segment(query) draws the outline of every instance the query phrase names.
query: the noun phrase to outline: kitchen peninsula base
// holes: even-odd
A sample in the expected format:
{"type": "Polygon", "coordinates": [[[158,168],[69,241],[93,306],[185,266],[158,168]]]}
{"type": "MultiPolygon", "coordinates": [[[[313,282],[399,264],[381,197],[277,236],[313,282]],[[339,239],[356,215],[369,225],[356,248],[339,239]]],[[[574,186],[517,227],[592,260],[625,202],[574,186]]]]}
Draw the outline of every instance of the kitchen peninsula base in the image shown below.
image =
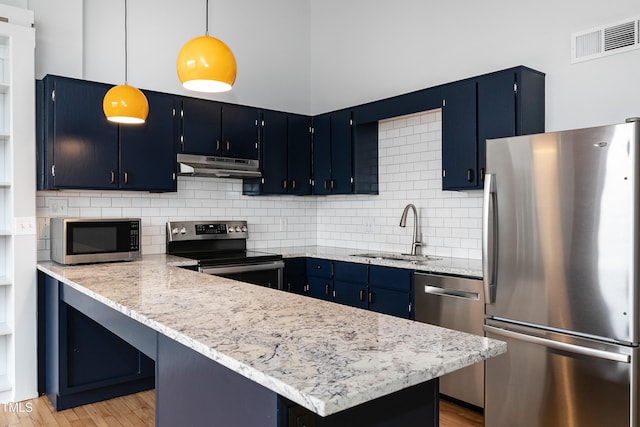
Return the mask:
{"type": "MultiPolygon", "coordinates": [[[[151,329],[40,271],[38,287],[48,301],[46,312],[48,325],[57,323],[54,317],[71,310],[87,317],[131,346],[131,351],[138,350],[143,356],[155,361],[156,426],[194,425],[210,425],[213,419],[219,425],[281,427],[300,425],[326,427],[365,425],[375,427],[391,427],[401,425],[438,426],[438,379],[419,384],[325,417],[321,417],[201,354],[151,329]],[[57,306],[63,309],[52,310],[57,306]]],[[[74,372],[73,359],[47,354],[45,392],[56,409],[62,409],[105,399],[147,388],[152,384],[147,377],[140,379],[129,376],[112,379],[111,383],[105,382],[78,388],[60,387],[61,379],[57,372],[74,372]],[[63,362],[69,366],[60,366],[63,362]]],[[[110,375],[108,364],[95,363],[93,371],[97,377],[110,375]]]]}

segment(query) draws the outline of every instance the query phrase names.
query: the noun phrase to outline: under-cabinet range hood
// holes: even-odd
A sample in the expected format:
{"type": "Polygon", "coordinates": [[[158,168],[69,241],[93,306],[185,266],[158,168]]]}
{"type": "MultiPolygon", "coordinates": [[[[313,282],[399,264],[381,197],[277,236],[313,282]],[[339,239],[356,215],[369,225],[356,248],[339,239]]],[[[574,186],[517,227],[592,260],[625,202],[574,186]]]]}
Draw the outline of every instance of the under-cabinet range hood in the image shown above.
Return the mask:
{"type": "Polygon", "coordinates": [[[176,158],[179,165],[179,175],[186,176],[199,176],[229,178],[254,178],[261,177],[261,173],[259,169],[259,161],[254,159],[241,159],[224,157],[208,156],[178,153],[176,158]]]}

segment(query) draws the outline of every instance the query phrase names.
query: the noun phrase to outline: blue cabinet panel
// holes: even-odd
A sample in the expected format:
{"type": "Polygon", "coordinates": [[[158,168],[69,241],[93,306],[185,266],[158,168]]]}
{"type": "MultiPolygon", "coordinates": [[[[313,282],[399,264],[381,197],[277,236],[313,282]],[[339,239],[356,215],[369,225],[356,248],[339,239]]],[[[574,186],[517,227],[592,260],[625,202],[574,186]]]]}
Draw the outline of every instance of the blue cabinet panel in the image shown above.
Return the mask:
{"type": "Polygon", "coordinates": [[[230,104],[223,104],[222,109],[222,143],[223,155],[226,157],[250,159],[258,159],[258,151],[259,129],[258,125],[259,115],[259,110],[252,107],[230,104]]]}
{"type": "Polygon", "coordinates": [[[176,176],[176,159],[175,142],[177,138],[176,132],[174,96],[163,93],[144,91],[149,104],[149,114],[145,123],[141,125],[119,127],[120,138],[120,175],[119,180],[121,188],[129,190],[164,191],[177,191],[176,176]]]}
{"type": "Polygon", "coordinates": [[[332,265],[332,261],[324,259],[308,258],[307,261],[307,268],[306,266],[307,274],[310,276],[322,277],[330,279],[333,277],[332,265]]]}
{"type": "Polygon", "coordinates": [[[286,192],[287,174],[287,114],[271,111],[264,111],[262,119],[262,157],[261,161],[262,171],[262,194],[283,194],[286,192]]]}
{"type": "Polygon", "coordinates": [[[313,194],[324,195],[331,193],[331,162],[332,158],[331,153],[331,119],[329,114],[313,117],[313,166],[312,170],[313,176],[313,194]]]}
{"type": "Polygon", "coordinates": [[[364,308],[368,308],[368,287],[367,283],[358,283],[334,280],[334,300],[335,302],[355,307],[364,308]]]}
{"type": "Polygon", "coordinates": [[[397,291],[373,286],[369,286],[369,309],[377,312],[405,318],[411,318],[410,307],[410,293],[397,291]]]}
{"type": "Polygon", "coordinates": [[[111,86],[105,84],[62,78],[47,78],[45,84],[46,90],[47,140],[51,143],[49,147],[50,167],[44,173],[51,174],[50,188],[68,188],[113,189],[118,188],[118,125],[106,120],[102,108],[102,99],[111,86]],[[50,170],[54,165],[56,170],[50,170]]]}
{"type": "Polygon", "coordinates": [[[443,87],[442,128],[442,164],[443,172],[442,183],[443,189],[463,189],[477,186],[477,176],[476,101],[476,82],[472,80],[447,85],[443,87]]]}
{"type": "Polygon", "coordinates": [[[296,195],[307,195],[311,194],[311,137],[310,131],[311,125],[311,117],[302,115],[288,114],[288,132],[287,137],[288,159],[288,193],[296,195]]]}
{"type": "Polygon", "coordinates": [[[407,292],[411,292],[413,277],[413,270],[402,269],[390,267],[371,265],[369,273],[369,283],[374,286],[407,292]]]}
{"type": "Polygon", "coordinates": [[[312,297],[326,300],[331,301],[333,300],[333,280],[328,278],[312,276],[308,276],[307,281],[308,289],[307,294],[312,297]]]}
{"type": "Polygon", "coordinates": [[[367,284],[369,280],[369,266],[366,264],[355,263],[334,261],[334,271],[333,269],[334,276],[334,280],[339,280],[348,282],[363,283],[367,284]]]}
{"type": "Polygon", "coordinates": [[[348,194],[352,193],[352,153],[353,149],[352,144],[352,129],[351,112],[343,110],[331,114],[331,180],[329,184],[332,194],[348,194]]]}
{"type": "Polygon", "coordinates": [[[220,103],[201,99],[189,98],[183,97],[181,101],[181,139],[182,151],[186,153],[205,155],[222,155],[222,143],[221,139],[222,125],[222,108],[220,103]]]}

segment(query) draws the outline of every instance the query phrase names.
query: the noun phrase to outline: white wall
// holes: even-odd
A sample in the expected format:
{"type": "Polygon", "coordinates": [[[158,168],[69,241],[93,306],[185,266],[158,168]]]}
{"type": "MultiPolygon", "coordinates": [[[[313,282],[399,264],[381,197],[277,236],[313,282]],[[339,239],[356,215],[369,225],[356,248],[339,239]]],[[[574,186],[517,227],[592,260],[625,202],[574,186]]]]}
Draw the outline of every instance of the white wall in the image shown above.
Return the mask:
{"type": "Polygon", "coordinates": [[[523,0],[449,1],[400,0],[395,2],[376,0],[343,1],[339,0],[311,0],[311,98],[313,114],[337,109],[518,65],[525,65],[546,73],[546,130],[556,130],[623,122],[626,117],[640,116],[640,87],[632,77],[640,75],[640,50],[573,65],[570,64],[570,34],[574,32],[640,15],[640,3],[636,0],[614,0],[606,2],[592,0],[536,1],[523,0]]]}
{"type": "MultiPolygon", "coordinates": [[[[293,0],[272,0],[268,2],[235,2],[231,0],[218,0],[210,2],[209,34],[219,38],[229,45],[236,57],[238,72],[234,89],[226,94],[206,95],[186,91],[180,86],[175,69],[175,60],[182,45],[193,37],[205,34],[205,2],[201,0],[128,0],[129,83],[142,88],[293,112],[310,113],[309,2],[293,0]]],[[[36,78],[42,78],[47,73],[117,84],[124,82],[124,0],[29,0],[29,7],[34,10],[36,17],[37,48],[36,57],[36,78]]]]}

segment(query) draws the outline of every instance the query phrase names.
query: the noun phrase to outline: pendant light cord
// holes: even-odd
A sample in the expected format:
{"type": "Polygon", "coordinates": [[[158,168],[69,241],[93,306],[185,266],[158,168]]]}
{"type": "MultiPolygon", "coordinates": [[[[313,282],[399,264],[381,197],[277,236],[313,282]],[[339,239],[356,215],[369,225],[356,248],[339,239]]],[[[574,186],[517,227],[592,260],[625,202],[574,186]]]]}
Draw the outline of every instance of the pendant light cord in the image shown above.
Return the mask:
{"type": "Polygon", "coordinates": [[[127,0],[124,0],[124,4],[125,8],[124,13],[124,35],[125,35],[124,39],[125,65],[125,85],[129,84],[128,83],[128,47],[127,38],[128,40],[127,29],[128,25],[127,24],[127,0]]]}
{"type": "Polygon", "coordinates": [[[206,22],[205,35],[208,36],[209,34],[209,0],[206,0],[206,22]]]}

